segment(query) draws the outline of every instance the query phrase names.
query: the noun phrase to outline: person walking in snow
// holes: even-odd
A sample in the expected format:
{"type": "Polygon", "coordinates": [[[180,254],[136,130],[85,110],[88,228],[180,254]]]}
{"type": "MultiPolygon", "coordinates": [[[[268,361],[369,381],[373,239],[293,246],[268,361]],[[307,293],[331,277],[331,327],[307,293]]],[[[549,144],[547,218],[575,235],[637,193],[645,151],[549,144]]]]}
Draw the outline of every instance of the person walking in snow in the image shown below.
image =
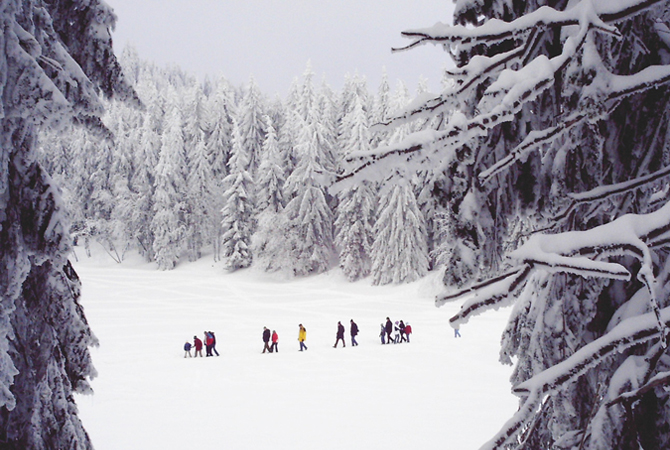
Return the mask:
{"type": "Polygon", "coordinates": [[[400,336],[400,342],[408,341],[407,340],[405,336],[406,327],[403,321],[404,320],[400,320],[398,328],[399,328],[400,336]]]}
{"type": "Polygon", "coordinates": [[[394,331],[395,329],[394,339],[394,343],[399,343],[400,341],[399,323],[397,320],[395,323],[394,331]]]}
{"type": "Polygon", "coordinates": [[[270,350],[272,352],[278,352],[278,335],[276,331],[274,330],[273,329],[271,338],[272,340],[272,344],[270,350]]]}
{"type": "Polygon", "coordinates": [[[385,342],[386,330],[384,325],[382,322],[381,327],[380,335],[381,340],[381,344],[383,345],[387,342],[385,342]]]}
{"type": "Polygon", "coordinates": [[[214,333],[215,332],[209,331],[209,335],[210,334],[212,338],[211,351],[217,355],[215,356],[220,356],[217,350],[216,349],[216,337],[214,333]]]}
{"type": "Polygon", "coordinates": [[[359,331],[357,324],[351,318],[350,323],[350,330],[352,346],[358,346],[358,344],[356,341],[356,337],[359,331]]]}
{"type": "Polygon", "coordinates": [[[190,350],[191,350],[191,343],[188,341],[186,341],[184,345],[184,349],[185,353],[184,358],[188,357],[192,357],[190,350]]]}
{"type": "Polygon", "coordinates": [[[262,353],[266,353],[266,350],[271,353],[272,353],[272,349],[270,347],[269,342],[271,337],[271,333],[269,329],[266,327],[264,327],[263,336],[264,348],[262,353]]]}
{"type": "Polygon", "coordinates": [[[305,345],[306,335],[306,328],[301,324],[299,324],[299,335],[298,340],[300,344],[300,349],[299,351],[307,350],[307,346],[305,345]]]}
{"type": "Polygon", "coordinates": [[[458,327],[455,327],[454,330],[454,337],[456,338],[461,337],[460,332],[458,327]]]}
{"type": "Polygon", "coordinates": [[[344,339],[344,335],[345,329],[343,325],[338,320],[338,325],[335,345],[332,347],[336,348],[340,340],[342,340],[343,346],[343,347],[347,347],[344,339]]]}
{"type": "Polygon", "coordinates": [[[212,356],[212,347],[213,339],[210,333],[210,332],[205,331],[203,340],[205,344],[206,350],[206,355],[207,357],[212,356]]]}
{"type": "Polygon", "coordinates": [[[387,318],[385,326],[385,330],[387,335],[387,343],[389,344],[394,341],[392,340],[393,324],[388,316],[387,318]]]}
{"type": "Polygon", "coordinates": [[[412,329],[410,324],[408,323],[406,323],[405,328],[405,333],[407,340],[408,343],[410,343],[410,336],[412,332],[412,329]]]}
{"type": "Polygon", "coordinates": [[[196,336],[194,336],[194,340],[195,356],[196,357],[199,355],[201,357],[203,356],[202,353],[203,342],[196,336]]]}

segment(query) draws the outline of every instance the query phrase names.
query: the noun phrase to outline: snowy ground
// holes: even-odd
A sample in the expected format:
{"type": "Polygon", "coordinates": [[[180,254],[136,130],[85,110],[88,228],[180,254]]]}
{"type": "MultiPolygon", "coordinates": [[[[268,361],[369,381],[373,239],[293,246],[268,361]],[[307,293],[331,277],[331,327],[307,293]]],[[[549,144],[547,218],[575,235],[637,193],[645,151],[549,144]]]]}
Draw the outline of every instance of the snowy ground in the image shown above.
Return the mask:
{"type": "Polygon", "coordinates": [[[99,376],[93,380],[94,396],[77,396],[81,417],[97,450],[342,449],[475,449],[489,439],[516,410],[516,399],[510,393],[508,379],[511,369],[496,362],[500,337],[508,311],[485,314],[461,329],[462,338],[455,339],[447,320],[459,305],[434,308],[433,298],[440,286],[435,275],[407,286],[373,287],[368,279],[351,285],[338,271],[289,282],[250,270],[229,274],[207,259],[166,272],[156,271],[152,265],[131,261],[118,266],[109,258],[80,259],[75,266],[84,284],[82,301],[88,320],[102,345],[91,350],[99,376]],[[410,322],[414,331],[411,344],[381,346],[378,337],[380,323],[388,316],[410,322]],[[184,359],[182,343],[206,330],[216,331],[220,357],[184,359]],[[263,325],[279,333],[279,353],[261,355],[263,325]],[[337,320],[347,325],[347,347],[333,349],[337,320]],[[352,317],[360,325],[359,347],[349,346],[348,325],[352,317]],[[306,325],[308,352],[298,353],[298,322],[306,325]]]}

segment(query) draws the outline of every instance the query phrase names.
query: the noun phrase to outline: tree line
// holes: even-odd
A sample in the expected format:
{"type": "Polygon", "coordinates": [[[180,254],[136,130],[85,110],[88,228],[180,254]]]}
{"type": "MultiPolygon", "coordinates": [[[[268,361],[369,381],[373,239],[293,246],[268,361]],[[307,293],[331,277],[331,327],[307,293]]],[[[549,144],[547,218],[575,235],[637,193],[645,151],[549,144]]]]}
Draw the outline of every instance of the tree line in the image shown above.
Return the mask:
{"type": "MultiPolygon", "coordinates": [[[[86,248],[100,244],[120,263],[128,251],[138,251],[161,269],[172,269],[182,260],[194,261],[206,254],[233,270],[256,264],[263,269],[298,276],[326,271],[338,264],[351,281],[371,275],[375,284],[410,282],[426,274],[440,257],[439,235],[433,229],[441,210],[425,187],[421,175],[409,180],[394,178],[393,183],[365,181],[342,190],[333,185],[347,169],[344,156],[399,142],[412,132],[440,127],[440,121],[419,120],[390,131],[374,131],[373,125],[388,119],[393,111],[406,107],[412,97],[402,81],[392,90],[385,75],[376,93],[370,94],[364,76],[348,76],[341,91],[336,93],[324,82],[316,83],[309,63],[302,77],[295,79],[286,98],[267,98],[252,78],[245,86],[235,87],[224,78],[199,81],[177,67],[161,68],[141,59],[133,48],[127,47],[120,58],[121,67],[143,103],[143,108],[108,100],[102,121],[113,134],[103,141],[83,127],[44,131],[39,142],[40,161],[61,187],[70,215],[72,237],[86,248]]],[[[425,81],[420,81],[417,96],[425,95],[425,81]]]]}

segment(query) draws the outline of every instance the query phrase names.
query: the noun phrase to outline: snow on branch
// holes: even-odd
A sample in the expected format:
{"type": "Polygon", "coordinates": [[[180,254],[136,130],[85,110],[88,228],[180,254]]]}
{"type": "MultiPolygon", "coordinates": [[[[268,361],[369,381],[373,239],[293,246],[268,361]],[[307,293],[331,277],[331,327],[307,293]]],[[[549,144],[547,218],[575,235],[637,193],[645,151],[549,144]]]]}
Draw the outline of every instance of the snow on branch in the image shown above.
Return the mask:
{"type": "Polygon", "coordinates": [[[535,130],[530,132],[523,141],[523,142],[516,147],[505,157],[487,169],[481,172],[478,176],[483,183],[490,181],[493,177],[524,157],[526,155],[541,148],[543,146],[563,135],[576,126],[584,122],[589,116],[584,112],[577,112],[554,127],[551,127],[544,130],[535,130]]]}
{"type": "Polygon", "coordinates": [[[670,202],[657,211],[644,215],[629,214],[621,217],[612,222],[584,231],[572,231],[553,235],[539,234],[530,237],[528,241],[510,254],[510,258],[522,264],[519,268],[455,293],[441,295],[436,298],[436,306],[442,306],[445,302],[467,298],[471,295],[458,314],[449,319],[453,327],[467,322],[471,316],[502,305],[504,300],[510,299],[523,289],[531,273],[537,269],[553,272],[572,273],[586,278],[595,277],[626,280],[630,279],[630,273],[625,267],[617,263],[603,261],[609,257],[623,255],[632,255],[640,261],[641,265],[637,275],[638,279],[645,284],[650,294],[650,303],[657,319],[657,329],[662,330],[666,329],[660,318],[660,312],[656,298],[656,283],[650,246],[662,238],[665,239],[670,229],[670,202]]]}
{"type": "Polygon", "coordinates": [[[460,324],[468,322],[469,318],[490,309],[497,309],[511,303],[512,299],[525,284],[529,275],[532,271],[532,267],[529,263],[497,277],[480,283],[452,294],[439,295],[436,300],[436,305],[441,306],[448,302],[454,301],[465,298],[468,298],[458,313],[450,319],[450,324],[454,327],[458,327],[460,324]]]}
{"type": "Polygon", "coordinates": [[[481,26],[474,28],[470,28],[460,25],[452,26],[442,23],[437,23],[433,27],[402,32],[403,36],[415,40],[410,44],[401,48],[394,49],[394,51],[403,51],[427,43],[468,45],[472,46],[484,43],[490,45],[509,39],[518,39],[530,30],[535,28],[544,29],[577,25],[583,25],[586,18],[598,27],[618,35],[618,30],[606,24],[624,20],[640,13],[661,2],[661,0],[625,0],[614,2],[607,0],[594,0],[590,2],[581,2],[574,7],[565,11],[559,11],[547,6],[542,7],[511,22],[507,22],[497,19],[490,20],[481,26]]]}
{"type": "Polygon", "coordinates": [[[668,176],[670,173],[670,165],[658,171],[635,179],[620,183],[598,187],[588,191],[580,193],[571,193],[567,195],[576,203],[586,203],[603,200],[612,196],[628,192],[668,176]]]}
{"type": "Polygon", "coordinates": [[[633,401],[639,398],[649,391],[658,387],[670,385],[670,372],[662,372],[651,378],[647,383],[640,387],[631,391],[626,392],[613,399],[606,404],[607,408],[620,403],[633,401]]]}
{"type": "MultiPolygon", "coordinates": [[[[659,330],[655,314],[648,313],[624,320],[607,334],[581,348],[565,360],[545,370],[516,386],[513,390],[515,394],[526,398],[522,406],[498,433],[495,437],[481,448],[491,450],[500,449],[515,439],[521,429],[531,421],[542,399],[556,391],[565,385],[574,381],[589,370],[598,366],[607,358],[612,355],[655,340],[660,340],[664,338],[659,330]]],[[[668,375],[661,375],[654,378],[640,389],[650,389],[656,386],[649,386],[653,379],[659,385],[666,383],[668,375]]],[[[664,308],[660,313],[660,317],[666,327],[670,325],[670,308],[664,308]]]]}

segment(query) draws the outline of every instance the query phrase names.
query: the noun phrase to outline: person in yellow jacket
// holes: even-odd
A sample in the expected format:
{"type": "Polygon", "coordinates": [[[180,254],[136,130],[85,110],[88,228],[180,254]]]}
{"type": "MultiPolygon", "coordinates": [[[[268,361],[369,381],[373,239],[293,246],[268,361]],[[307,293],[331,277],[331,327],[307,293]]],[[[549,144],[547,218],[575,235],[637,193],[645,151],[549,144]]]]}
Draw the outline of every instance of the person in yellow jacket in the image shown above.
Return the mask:
{"type": "Polygon", "coordinates": [[[306,328],[301,324],[299,324],[299,335],[298,340],[300,343],[300,349],[299,351],[307,350],[307,347],[304,342],[305,342],[306,338],[306,328]]]}

